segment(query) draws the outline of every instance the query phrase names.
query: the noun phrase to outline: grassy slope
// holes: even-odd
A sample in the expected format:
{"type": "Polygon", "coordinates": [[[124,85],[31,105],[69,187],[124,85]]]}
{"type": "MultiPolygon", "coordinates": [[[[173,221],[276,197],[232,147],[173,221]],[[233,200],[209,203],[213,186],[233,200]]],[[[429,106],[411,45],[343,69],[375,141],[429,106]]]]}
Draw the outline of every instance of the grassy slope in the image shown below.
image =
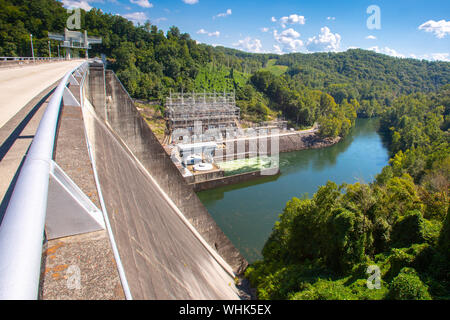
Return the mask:
{"type": "Polygon", "coordinates": [[[288,66],[280,65],[275,65],[277,59],[269,59],[265,67],[260,70],[263,71],[268,71],[272,73],[276,76],[280,76],[285,73],[288,69],[288,66]]]}

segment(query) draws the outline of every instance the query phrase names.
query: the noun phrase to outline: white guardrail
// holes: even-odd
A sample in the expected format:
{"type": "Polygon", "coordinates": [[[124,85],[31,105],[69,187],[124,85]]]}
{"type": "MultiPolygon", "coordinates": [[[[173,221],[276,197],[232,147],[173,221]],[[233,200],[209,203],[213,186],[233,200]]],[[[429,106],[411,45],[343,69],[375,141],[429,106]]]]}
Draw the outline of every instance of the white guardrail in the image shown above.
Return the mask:
{"type": "Polygon", "coordinates": [[[66,58],[60,57],[18,57],[0,57],[0,63],[4,61],[36,61],[55,60],[66,60],[66,58]]]}
{"type": "Polygon", "coordinates": [[[9,299],[26,300],[38,298],[42,251],[46,213],[49,181],[55,138],[64,90],[68,83],[70,75],[81,68],[81,75],[87,70],[88,62],[83,62],[64,76],[54,92],[42,118],[19,175],[2,222],[0,226],[0,300],[9,299]]]}

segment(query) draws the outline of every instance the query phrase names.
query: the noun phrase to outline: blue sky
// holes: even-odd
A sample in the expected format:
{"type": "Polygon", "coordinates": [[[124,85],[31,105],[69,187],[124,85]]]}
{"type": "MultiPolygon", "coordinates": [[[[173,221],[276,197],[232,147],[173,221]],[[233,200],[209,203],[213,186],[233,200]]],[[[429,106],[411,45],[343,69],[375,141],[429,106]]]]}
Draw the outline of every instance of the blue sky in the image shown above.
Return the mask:
{"type": "Polygon", "coordinates": [[[175,24],[183,32],[187,32],[198,42],[229,47],[251,52],[273,53],[308,52],[328,51],[337,52],[357,47],[396,56],[450,61],[450,0],[341,0],[337,1],[313,0],[262,0],[256,1],[234,0],[223,1],[209,0],[61,0],[66,7],[99,8],[104,12],[121,15],[137,23],[149,20],[165,31],[175,24]],[[378,6],[380,15],[374,16],[376,11],[367,12],[367,8],[372,5],[378,6]],[[372,23],[379,21],[379,28],[369,29],[367,23],[368,18],[372,23]]]}

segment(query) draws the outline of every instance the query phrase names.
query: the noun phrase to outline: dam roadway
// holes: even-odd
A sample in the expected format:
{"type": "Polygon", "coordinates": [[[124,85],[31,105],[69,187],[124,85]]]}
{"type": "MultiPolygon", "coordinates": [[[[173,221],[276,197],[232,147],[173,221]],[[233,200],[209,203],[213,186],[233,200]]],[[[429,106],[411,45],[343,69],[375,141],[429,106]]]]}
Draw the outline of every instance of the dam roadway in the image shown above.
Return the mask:
{"type": "Polygon", "coordinates": [[[69,60],[71,61],[51,62],[34,65],[18,66],[0,69],[0,128],[2,127],[29,102],[43,91],[59,80],[69,71],[79,64],[81,60],[69,60]]]}

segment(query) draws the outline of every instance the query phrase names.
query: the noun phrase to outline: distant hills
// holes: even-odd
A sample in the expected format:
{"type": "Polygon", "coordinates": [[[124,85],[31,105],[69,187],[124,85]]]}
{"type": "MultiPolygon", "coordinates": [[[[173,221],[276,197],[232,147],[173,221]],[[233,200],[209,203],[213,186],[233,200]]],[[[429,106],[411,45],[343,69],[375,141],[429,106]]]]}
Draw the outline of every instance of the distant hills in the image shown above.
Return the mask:
{"type": "MultiPolygon", "coordinates": [[[[386,106],[390,106],[396,97],[415,92],[434,92],[450,80],[450,63],[396,58],[360,49],[354,49],[336,53],[288,54],[280,56],[275,54],[253,54],[229,48],[199,44],[187,34],[174,27],[165,33],[150,22],[137,26],[121,16],[104,13],[96,8],[88,12],[81,10],[81,25],[90,35],[103,37],[103,44],[94,46],[89,54],[94,55],[106,54],[110,61],[110,67],[114,69],[131,95],[136,98],[163,101],[170,91],[214,91],[235,91],[244,116],[251,120],[259,121],[281,114],[297,124],[306,125],[318,119],[321,115],[310,116],[310,121],[298,115],[306,113],[301,103],[293,104],[287,109],[298,108],[295,112],[285,110],[291,96],[277,99],[255,86],[251,80],[252,76],[260,72],[269,72],[279,78],[280,86],[299,94],[312,90],[318,90],[332,96],[337,104],[354,99],[358,102],[357,110],[358,116],[372,116],[377,114],[386,106]]],[[[36,56],[45,56],[49,55],[47,31],[60,32],[64,30],[69,14],[58,0],[0,0],[0,56],[31,56],[29,33],[33,35],[36,56]]],[[[52,56],[57,55],[57,43],[52,42],[52,56]]]]}

